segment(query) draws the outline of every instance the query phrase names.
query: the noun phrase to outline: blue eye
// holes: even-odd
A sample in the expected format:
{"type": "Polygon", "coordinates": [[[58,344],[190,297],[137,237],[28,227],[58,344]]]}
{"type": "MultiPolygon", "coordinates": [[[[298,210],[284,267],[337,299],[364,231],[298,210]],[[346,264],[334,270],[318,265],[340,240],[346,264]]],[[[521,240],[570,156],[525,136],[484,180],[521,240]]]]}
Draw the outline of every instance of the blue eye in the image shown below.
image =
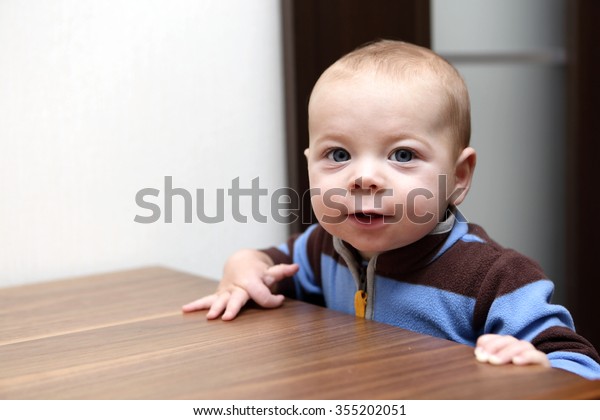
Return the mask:
{"type": "Polygon", "coordinates": [[[346,150],[341,148],[337,148],[329,152],[327,155],[328,158],[333,160],[336,162],[344,162],[349,160],[350,159],[350,155],[346,150]]]}
{"type": "Polygon", "coordinates": [[[411,161],[414,157],[414,153],[412,151],[405,149],[399,149],[395,151],[394,151],[390,157],[391,160],[401,162],[407,162],[411,161]]]}

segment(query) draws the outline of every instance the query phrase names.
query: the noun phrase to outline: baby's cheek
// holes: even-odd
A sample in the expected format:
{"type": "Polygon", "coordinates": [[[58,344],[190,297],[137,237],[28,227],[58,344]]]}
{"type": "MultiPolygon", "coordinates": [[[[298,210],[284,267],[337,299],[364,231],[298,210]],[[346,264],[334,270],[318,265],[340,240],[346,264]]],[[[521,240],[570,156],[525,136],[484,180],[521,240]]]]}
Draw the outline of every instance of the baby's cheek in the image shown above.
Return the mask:
{"type": "Polygon", "coordinates": [[[313,210],[318,222],[329,223],[338,223],[344,220],[340,220],[348,214],[348,209],[343,200],[342,192],[337,192],[329,190],[323,194],[313,195],[311,199],[313,210]]]}
{"type": "Polygon", "coordinates": [[[424,188],[419,188],[410,191],[406,198],[405,209],[405,215],[411,222],[421,224],[427,224],[438,221],[440,210],[437,198],[432,191],[424,188]]]}

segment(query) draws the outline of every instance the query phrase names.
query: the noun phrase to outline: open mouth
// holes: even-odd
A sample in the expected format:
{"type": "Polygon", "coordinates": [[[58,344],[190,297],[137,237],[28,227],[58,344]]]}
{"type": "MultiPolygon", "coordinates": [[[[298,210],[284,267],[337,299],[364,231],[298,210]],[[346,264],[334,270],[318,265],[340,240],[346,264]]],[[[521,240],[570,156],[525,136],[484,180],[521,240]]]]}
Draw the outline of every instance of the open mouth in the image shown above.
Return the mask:
{"type": "Polygon", "coordinates": [[[383,219],[383,214],[358,212],[353,214],[354,218],[358,221],[362,223],[370,223],[383,219]]]}

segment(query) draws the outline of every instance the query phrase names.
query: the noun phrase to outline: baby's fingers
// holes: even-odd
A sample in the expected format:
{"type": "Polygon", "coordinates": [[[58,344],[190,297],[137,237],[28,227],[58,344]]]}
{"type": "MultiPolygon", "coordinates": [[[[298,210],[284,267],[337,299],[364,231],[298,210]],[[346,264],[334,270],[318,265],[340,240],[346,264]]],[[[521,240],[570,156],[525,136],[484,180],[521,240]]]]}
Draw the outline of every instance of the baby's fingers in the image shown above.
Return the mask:
{"type": "Polygon", "coordinates": [[[284,296],[279,294],[273,294],[270,288],[272,286],[277,282],[285,278],[293,276],[297,272],[300,267],[296,264],[280,264],[267,268],[259,281],[249,282],[246,284],[245,288],[250,298],[254,300],[259,306],[266,308],[275,308],[281,305],[284,300],[284,296]]]}
{"type": "Polygon", "coordinates": [[[210,307],[210,308],[205,317],[210,320],[218,318],[225,310],[230,300],[231,296],[230,292],[227,291],[225,292],[218,293],[216,298],[210,307]]]}
{"type": "Polygon", "coordinates": [[[511,363],[514,357],[527,351],[534,348],[531,344],[527,342],[518,340],[513,337],[507,336],[500,336],[493,342],[489,342],[486,347],[478,346],[475,350],[475,354],[477,359],[482,362],[488,362],[494,365],[499,365],[511,363]]]}
{"type": "Polygon", "coordinates": [[[247,302],[249,299],[248,293],[244,290],[239,288],[235,288],[231,294],[226,306],[225,312],[223,313],[222,320],[226,321],[233,320],[237,316],[241,309],[247,302]]]}
{"type": "Polygon", "coordinates": [[[267,308],[275,308],[279,306],[283,303],[284,299],[284,295],[274,295],[270,289],[268,288],[266,284],[260,282],[258,283],[253,283],[248,285],[247,290],[249,295],[256,303],[262,307],[267,308]]]}
{"type": "Polygon", "coordinates": [[[189,303],[182,306],[182,311],[186,313],[191,312],[207,309],[211,307],[217,298],[217,294],[212,294],[199,299],[189,303]]]}
{"type": "Polygon", "coordinates": [[[534,348],[531,348],[517,355],[512,358],[512,363],[516,365],[521,365],[536,364],[548,367],[551,367],[550,362],[546,354],[534,348]]]}
{"type": "Polygon", "coordinates": [[[478,361],[498,365],[512,363],[517,365],[538,364],[546,366],[550,366],[549,360],[544,353],[538,350],[529,342],[523,340],[519,340],[512,336],[490,335],[481,336],[477,342],[477,346],[475,350],[475,355],[478,361]]]}
{"type": "Polygon", "coordinates": [[[266,271],[263,276],[263,280],[267,287],[270,287],[276,282],[292,276],[299,270],[298,264],[280,264],[269,267],[266,271]]]}
{"type": "Polygon", "coordinates": [[[475,351],[475,355],[478,361],[483,362],[488,362],[495,365],[505,364],[510,362],[512,358],[516,353],[514,348],[510,347],[519,343],[519,340],[511,336],[505,335],[488,334],[480,337],[477,341],[475,351]]]}

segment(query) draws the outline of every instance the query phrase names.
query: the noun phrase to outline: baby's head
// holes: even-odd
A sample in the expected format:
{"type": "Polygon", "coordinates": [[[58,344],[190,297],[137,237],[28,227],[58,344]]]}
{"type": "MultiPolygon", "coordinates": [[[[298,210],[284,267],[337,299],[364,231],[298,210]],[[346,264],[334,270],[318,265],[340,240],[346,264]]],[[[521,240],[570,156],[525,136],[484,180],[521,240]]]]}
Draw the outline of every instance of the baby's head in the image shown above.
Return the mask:
{"type": "Polygon", "coordinates": [[[436,94],[436,105],[439,105],[439,124],[445,126],[451,132],[452,140],[459,151],[469,146],[471,132],[470,109],[470,102],[467,88],[462,77],[454,67],[444,59],[429,49],[401,41],[381,40],[361,47],[345,55],[328,68],[320,77],[313,89],[313,95],[330,81],[353,77],[359,75],[366,75],[373,77],[389,78],[392,82],[418,90],[422,89],[436,94]]]}
{"type": "Polygon", "coordinates": [[[468,93],[463,79],[449,63],[428,49],[397,41],[380,41],[362,47],[341,58],[324,72],[314,87],[309,104],[309,147],[306,152],[315,214],[326,230],[350,243],[365,256],[404,246],[416,241],[431,231],[444,216],[448,207],[460,203],[468,191],[475,162],[475,151],[469,147],[470,131],[470,109],[468,93]]]}

